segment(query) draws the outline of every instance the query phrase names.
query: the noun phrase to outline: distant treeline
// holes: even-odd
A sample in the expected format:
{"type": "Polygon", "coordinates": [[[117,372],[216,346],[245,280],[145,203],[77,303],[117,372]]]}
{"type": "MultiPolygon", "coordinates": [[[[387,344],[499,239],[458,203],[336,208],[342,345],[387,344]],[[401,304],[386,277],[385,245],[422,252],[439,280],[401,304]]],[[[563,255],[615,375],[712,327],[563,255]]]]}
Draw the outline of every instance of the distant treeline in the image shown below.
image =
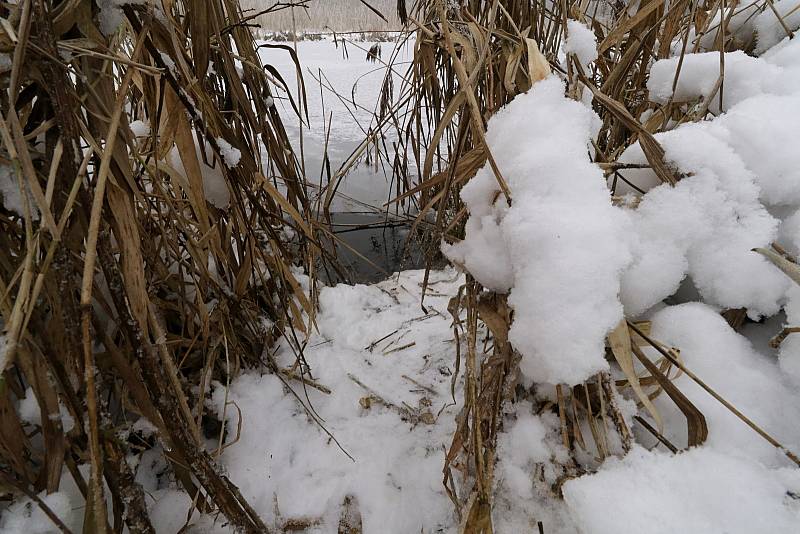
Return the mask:
{"type": "MultiPolygon", "coordinates": [[[[359,0],[309,0],[306,9],[298,7],[283,9],[256,17],[252,22],[259,24],[261,29],[255,29],[258,34],[295,31],[299,33],[333,31],[382,31],[398,29],[400,24],[397,14],[397,0],[367,0],[367,2],[385,17],[385,21],[366,6],[359,0]]],[[[245,12],[245,17],[268,9],[278,2],[274,0],[240,0],[241,7],[245,12]]],[[[406,0],[409,10],[414,3],[410,0],[406,0]]],[[[281,0],[288,4],[290,0],[281,0]]]]}

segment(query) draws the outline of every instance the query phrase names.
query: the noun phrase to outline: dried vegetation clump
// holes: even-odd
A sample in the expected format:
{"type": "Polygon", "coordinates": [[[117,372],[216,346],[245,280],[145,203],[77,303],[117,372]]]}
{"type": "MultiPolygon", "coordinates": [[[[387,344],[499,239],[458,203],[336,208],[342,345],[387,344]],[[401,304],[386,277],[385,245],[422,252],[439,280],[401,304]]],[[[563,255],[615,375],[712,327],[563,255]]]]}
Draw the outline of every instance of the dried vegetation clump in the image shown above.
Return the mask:
{"type": "Polygon", "coordinates": [[[222,443],[203,405],[213,379],[227,384],[243,366],[269,366],[264,349],[285,331],[305,331],[314,313],[310,298],[295,277],[293,265],[315,266],[316,236],[308,224],[305,182],[271,96],[281,74],[259,60],[258,48],[235,0],[153,1],[25,0],[0,4],[0,51],[7,60],[0,74],[0,123],[2,172],[20,194],[14,204],[6,188],[0,214],[0,304],[3,327],[0,390],[0,475],[5,496],[56,491],[65,467],[86,499],[85,532],[153,532],[142,492],[124,458],[160,443],[178,482],[202,512],[220,512],[230,524],[246,532],[262,532],[266,528],[232,483],[215,466],[216,451],[204,447],[205,434],[222,443]],[[40,425],[22,421],[14,405],[32,395],[41,413],[40,425]],[[155,434],[132,428],[140,417],[153,423],[155,434]],[[112,497],[108,517],[104,482],[112,497]],[[91,464],[88,478],[77,467],[91,464]]]}
{"type": "MultiPolygon", "coordinates": [[[[580,100],[584,88],[591,92],[592,106],[603,122],[590,156],[603,170],[612,188],[626,179],[618,172],[627,167],[617,159],[625,149],[638,141],[650,167],[662,183],[674,184],[682,178],[665,160],[664,151],[652,134],[709,116],[713,98],[720,98],[725,76],[723,67],[715,91],[698,102],[650,103],[646,86],[651,65],[658,59],[679,55],[700,51],[752,50],[756,44],[727,29],[727,22],[746,8],[757,14],[769,8],[771,3],[701,2],[652,0],[635,3],[602,1],[572,2],[465,0],[461,2],[422,2],[412,12],[399,14],[416,33],[413,61],[405,76],[402,93],[414,95],[398,131],[404,150],[419,160],[419,185],[408,187],[394,202],[416,201],[421,209],[416,223],[426,232],[429,257],[436,257],[440,243],[461,241],[468,213],[458,193],[484,165],[491,169],[501,190],[494,202],[513,202],[513,197],[483,137],[488,119],[505,104],[553,71],[567,81],[567,95],[580,100]],[[587,70],[574,54],[558,58],[570,18],[590,27],[598,42],[598,57],[587,70]]],[[[679,349],[666,346],[649,336],[649,324],[623,321],[608,335],[606,353],[626,378],[615,381],[606,371],[577,386],[557,385],[557,402],[538,403],[537,413],[554,412],[560,420],[563,446],[572,453],[555,485],[542,484],[557,497],[562,483],[593,469],[577,458],[588,456],[600,462],[618,450],[625,454],[632,446],[633,436],[618,406],[619,391],[627,390],[656,425],[636,415],[636,419],[673,453],[685,445],[670,443],[663,435],[662,419],[651,400],[665,394],[687,418],[688,446],[703,444],[708,433],[704,415],[671,381],[684,372],[754,430],[797,463],[798,459],[683,365],[679,349]],[[644,353],[644,346],[660,356],[654,361],[644,353]]],[[[497,437],[503,425],[504,405],[522,399],[533,399],[536,391],[519,386],[519,355],[507,340],[513,316],[505,295],[488,291],[467,273],[467,282],[451,304],[458,351],[456,369],[464,369],[465,402],[457,421],[458,427],[446,456],[443,480],[465,532],[491,532],[497,437]]],[[[737,309],[722,314],[735,329],[741,327],[746,311],[737,309]]],[[[403,167],[394,166],[398,184],[410,183],[403,167]]],[[[382,113],[390,115],[403,104],[388,103],[382,113]]]]}

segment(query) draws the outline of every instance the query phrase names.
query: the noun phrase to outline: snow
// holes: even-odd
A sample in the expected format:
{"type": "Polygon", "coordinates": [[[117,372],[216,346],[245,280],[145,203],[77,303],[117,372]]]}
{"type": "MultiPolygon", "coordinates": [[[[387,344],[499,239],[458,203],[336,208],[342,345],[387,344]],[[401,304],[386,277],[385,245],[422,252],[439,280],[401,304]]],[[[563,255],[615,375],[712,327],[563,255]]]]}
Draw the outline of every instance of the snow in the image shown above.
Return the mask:
{"type": "MultiPolygon", "coordinates": [[[[304,355],[315,381],[333,389],[329,396],[311,387],[304,388],[296,381],[288,382],[302,400],[308,402],[353,461],[309,417],[303,407],[275,375],[247,374],[236,379],[227,392],[229,429],[235,429],[240,409],[243,417],[242,436],[219,456],[221,465],[268,525],[303,519],[318,521],[320,532],[335,532],[343,500],[348,496],[357,501],[365,532],[414,532],[452,524],[452,506],[441,484],[441,467],[444,460],[444,446],[451,442],[456,407],[451,404],[450,387],[454,350],[446,302],[464,280],[451,270],[431,274],[431,287],[425,301],[427,315],[419,307],[423,271],[404,272],[380,284],[326,287],[320,292],[319,333],[309,338],[304,355]]],[[[282,367],[290,367],[295,357],[287,345],[280,345],[275,356],[282,367]]],[[[213,397],[214,410],[222,414],[226,388],[217,384],[213,397]]]]}
{"type": "MultiPolygon", "coordinates": [[[[11,505],[0,517],[0,530],[6,534],[50,534],[58,531],[53,523],[35,502],[26,497],[11,505]]],[[[56,492],[48,495],[44,491],[38,496],[58,518],[64,518],[72,515],[72,503],[65,492],[56,492]]]]}
{"type": "Polygon", "coordinates": [[[464,242],[442,248],[450,259],[463,266],[488,288],[511,288],[509,302],[516,314],[508,338],[523,355],[521,369],[526,376],[545,382],[574,384],[607,367],[603,349],[605,335],[622,318],[622,307],[617,298],[620,274],[630,259],[626,241],[627,217],[613,206],[600,169],[590,162],[587,148],[598,117],[587,107],[564,96],[564,83],[554,76],[540,82],[497,113],[489,122],[486,140],[511,191],[512,203],[508,208],[501,194],[492,205],[491,201],[500,189],[488,164],[470,182],[462,196],[471,214],[464,242]]]}
{"type": "MultiPolygon", "coordinates": [[[[682,58],[676,57],[660,60],[653,64],[647,86],[650,93],[650,100],[663,105],[671,99],[676,102],[686,102],[703,97],[709,97],[715,89],[721,72],[719,51],[693,54],[687,54],[682,58]],[[679,62],[681,62],[674,93],[673,87],[679,62]]],[[[740,51],[725,53],[724,72],[723,105],[726,109],[748,98],[770,91],[774,83],[774,79],[780,75],[781,69],[759,58],[751,57],[740,51]]],[[[711,101],[709,107],[714,112],[719,112],[719,97],[718,92],[711,101]]]]}
{"type": "MultiPolygon", "coordinates": [[[[797,62],[797,40],[785,40],[759,57],[750,56],[741,51],[728,52],[724,54],[723,111],[728,111],[748,99],[762,95],[792,95],[796,93],[800,76],[800,67],[797,62]]],[[[709,98],[714,91],[722,71],[720,52],[704,52],[684,55],[682,59],[677,56],[657,61],[652,65],[647,85],[650,100],[663,105],[671,100],[675,102],[687,102],[702,98],[709,98]]],[[[716,114],[720,112],[718,91],[709,103],[709,110],[716,114]]],[[[760,16],[774,16],[768,9],[760,16]]]]}
{"type": "Polygon", "coordinates": [[[724,455],[712,450],[697,448],[674,456],[637,447],[623,458],[608,460],[599,473],[567,482],[564,486],[564,498],[583,532],[595,534],[612,534],[642,533],[655,534],[724,532],[728,534],[747,534],[755,532],[795,532],[800,515],[800,508],[786,495],[787,491],[797,492],[800,487],[800,473],[795,469],[785,469],[777,473],[760,465],[732,455],[724,455]]]}
{"type": "Polygon", "coordinates": [[[590,29],[580,22],[573,20],[568,20],[567,25],[567,37],[562,48],[566,54],[572,53],[575,54],[580,64],[586,69],[590,63],[597,59],[597,45],[595,35],[590,29]]]}
{"type": "MultiPolygon", "coordinates": [[[[796,385],[800,386],[800,337],[795,333],[789,335],[781,342],[779,353],[779,364],[781,369],[796,385]]],[[[786,307],[785,305],[786,321],[785,327],[800,326],[800,287],[793,286],[789,292],[786,307]]]]}
{"type": "MultiPolygon", "coordinates": [[[[158,491],[158,498],[154,500],[148,510],[149,515],[152,523],[157,532],[174,533],[180,532],[187,520],[187,516],[188,512],[192,506],[192,500],[186,492],[173,489],[158,491]]],[[[210,530],[203,529],[206,533],[210,530]]]]}
{"type": "MultiPolygon", "coordinates": [[[[666,151],[667,160],[684,177],[676,187],[662,186],[650,169],[623,170],[619,173],[644,193],[638,207],[630,212],[637,228],[633,248],[635,260],[623,277],[622,297],[626,310],[636,316],[674,292],[685,276],[690,276],[705,301],[726,308],[746,307],[752,317],[775,315],[782,305],[790,283],[772,265],[748,252],[751,248],[767,246],[779,236],[790,248],[796,246],[796,234],[791,232],[800,220],[789,218],[800,209],[800,154],[781,141],[800,135],[800,68],[796,60],[800,45],[787,39],[761,57],[744,56],[740,51],[725,54],[724,113],[708,121],[683,125],[655,135],[666,151]]],[[[687,54],[675,92],[677,101],[708,97],[718,75],[719,53],[687,54]]],[[[649,84],[651,100],[662,103],[668,100],[677,63],[675,58],[655,62],[649,84]]],[[[618,158],[624,163],[647,164],[640,146],[635,143],[618,158]]],[[[617,182],[616,194],[642,194],[621,181],[617,182]]],[[[713,98],[712,112],[719,99],[713,98]]]]}
{"type": "MultiPolygon", "coordinates": [[[[200,146],[196,135],[193,131],[193,136],[195,143],[196,156],[200,166],[203,184],[203,190],[206,200],[216,207],[225,210],[230,204],[230,191],[220,166],[220,162],[215,159],[213,151],[210,145],[200,146]]],[[[169,153],[168,163],[184,178],[184,183],[188,185],[186,178],[186,171],[176,146],[169,153]]],[[[236,154],[230,153],[229,155],[232,159],[236,154]]]]}
{"type": "Polygon", "coordinates": [[[20,400],[18,407],[18,413],[21,420],[29,423],[38,425],[41,424],[41,417],[38,402],[33,392],[32,388],[28,387],[25,393],[25,397],[20,400]]]}
{"type": "MultiPolygon", "coordinates": [[[[707,30],[699,36],[695,27],[689,30],[687,52],[718,50],[722,21],[725,20],[726,37],[728,41],[727,50],[753,50],[756,55],[760,55],[772,48],[787,37],[787,32],[767,2],[749,1],[736,3],[725,9],[716,9],[712,17],[707,24],[707,30]]],[[[775,10],[779,14],[789,31],[793,32],[800,28],[800,2],[796,0],[779,0],[770,2],[775,10]]],[[[683,36],[678,36],[672,43],[673,55],[679,55],[683,45],[683,36]]]]}
{"type": "Polygon", "coordinates": [[[480,172],[462,188],[460,195],[470,214],[465,226],[465,232],[468,237],[463,241],[452,246],[444,243],[441,248],[451,261],[466,269],[485,287],[493,291],[505,293],[513,286],[513,273],[510,253],[504,238],[499,219],[507,213],[509,207],[503,202],[494,202],[500,193],[494,177],[490,172],[480,172]]]}
{"type": "MultiPolygon", "coordinates": [[[[35,395],[31,387],[27,387],[24,398],[20,399],[17,410],[21,420],[30,424],[37,425],[41,425],[41,410],[35,395]]],[[[59,414],[51,416],[51,419],[56,419],[60,420],[64,433],[69,432],[74,426],[74,419],[64,405],[59,403],[59,414]]]]}
{"type": "Polygon", "coordinates": [[[779,0],[772,3],[774,9],[783,21],[783,25],[771,8],[764,9],[756,18],[754,24],[757,35],[757,40],[756,53],[759,54],[764,52],[771,48],[787,37],[786,29],[792,32],[800,28],[800,2],[797,0],[779,0]]]}
{"type": "MultiPolygon", "coordinates": [[[[717,47],[722,21],[725,20],[726,35],[730,40],[735,49],[744,49],[750,46],[755,40],[754,28],[755,18],[759,13],[762,6],[755,2],[741,2],[723,10],[718,10],[708,23],[708,31],[698,38],[694,28],[690,29],[687,51],[693,51],[695,44],[701,52],[711,50],[717,47]]],[[[676,43],[678,52],[682,46],[682,37],[677,39],[678,43],[676,43]]]]}
{"type": "MultiPolygon", "coordinates": [[[[719,116],[657,134],[667,162],[681,178],[676,186],[662,185],[650,169],[621,171],[641,192],[618,185],[615,193],[639,196],[638,201],[613,209],[581,188],[582,173],[575,162],[583,160],[590,129],[569,128],[573,115],[563,108],[563,87],[550,80],[539,83],[492,118],[486,138],[511,191],[512,203],[508,207],[490,170],[484,168],[461,192],[470,215],[464,242],[442,246],[446,254],[490,289],[509,292],[515,321],[540,344],[548,335],[534,329],[549,319],[580,328],[559,331],[561,344],[567,346],[589,329],[610,328],[602,315],[582,318],[580,305],[569,301],[572,264],[609,265],[595,243],[614,238],[614,259],[628,258],[603,275],[593,277],[580,291],[591,299],[610,286],[616,289],[603,301],[611,309],[619,298],[627,316],[651,319],[651,336],[669,347],[678,347],[684,365],[790,451],[800,450],[800,429],[788,423],[800,417],[797,399],[800,374],[800,338],[791,333],[776,352],[763,341],[778,333],[781,308],[785,306],[786,326],[800,326],[800,288],[751,248],[768,246],[777,239],[795,253],[800,250],[800,157],[789,141],[800,134],[799,45],[786,39],[759,58],[736,52],[726,54],[723,109],[712,98],[708,109],[719,116]],[[558,221],[559,244],[575,220],[581,221],[585,239],[559,255],[552,244],[540,238],[551,221],[558,221]],[[726,308],[746,308],[751,318],[773,317],[745,329],[758,345],[732,329],[719,312],[726,308]],[[573,188],[572,206],[581,205],[581,214],[547,209],[562,182],[573,188]],[[542,307],[535,322],[529,322],[520,288],[540,288],[555,288],[525,295],[542,307]],[[536,158],[541,148],[565,159],[542,166],[536,158]],[[620,221],[597,237],[592,233],[598,222],[620,221]],[[701,301],[669,306],[663,302],[669,298],[701,301]],[[551,100],[539,93],[549,82],[555,86],[551,100]],[[556,293],[569,303],[570,316],[562,312],[556,293]],[[561,123],[546,120],[548,110],[557,110],[561,123]],[[561,183],[549,180],[548,171],[560,173],[561,183]],[[537,259],[548,268],[531,269],[537,259]]],[[[800,515],[800,474],[781,450],[769,443],[685,374],[672,381],[706,417],[710,435],[702,446],[675,454],[659,451],[657,441],[630,417],[638,411],[630,400],[618,399],[640,445],[620,459],[612,458],[596,466],[596,473],[571,478],[563,487],[563,504],[547,494],[568,462],[560,443],[559,424],[551,412],[536,414],[528,401],[513,405],[498,440],[494,511],[498,531],[531,531],[541,519],[546,531],[595,533],[682,532],[794,532],[800,515]]],[[[685,102],[711,97],[719,74],[719,53],[686,55],[673,100],[685,102]]],[[[546,354],[556,362],[532,366],[525,337],[519,332],[512,342],[523,355],[521,370],[538,385],[571,376],[547,372],[579,353],[563,354],[554,346],[546,354]]],[[[664,420],[664,436],[679,448],[687,447],[686,417],[664,393],[652,400],[664,420]]],[[[677,58],[655,62],[649,85],[651,100],[660,104],[671,100],[677,58]]],[[[593,355],[589,349],[567,364],[574,377],[584,377],[593,355]]],[[[648,164],[638,143],[619,158],[623,163],[648,164]]],[[[654,349],[645,348],[651,359],[660,357],[654,349]]]]}
{"type": "MultiPolygon", "coordinates": [[[[788,287],[785,277],[761,257],[750,252],[752,248],[768,245],[776,236],[778,223],[758,201],[759,192],[755,177],[729,145],[709,134],[706,124],[692,124],[655,136],[664,148],[668,162],[678,163],[678,170],[688,175],[674,187],[662,185],[650,190],[642,199],[638,207],[629,211],[635,229],[633,246],[634,261],[623,276],[621,297],[627,311],[635,316],[675,292],[685,275],[690,275],[705,300],[721,306],[733,308],[746,307],[755,315],[770,315],[778,312],[780,300],[788,287]]],[[[642,155],[632,161],[646,163],[642,155]]]]}
{"type": "MultiPolygon", "coordinates": [[[[600,462],[588,451],[566,451],[556,410],[541,407],[553,398],[553,383],[578,383],[603,370],[621,379],[618,367],[607,364],[605,338],[624,316],[651,320],[650,336],[678,350],[684,365],[789,450],[800,451],[800,333],[789,334],[775,350],[765,342],[785,327],[800,327],[800,288],[753,249],[777,241],[792,254],[800,254],[800,153],[793,145],[800,133],[800,39],[784,40],[769,8],[754,21],[752,8],[744,7],[727,25],[738,43],[758,31],[759,57],[727,52],[722,108],[713,93],[719,74],[719,53],[687,54],[673,95],[677,58],[655,61],[648,86],[653,103],[708,101],[712,117],[655,134],[679,180],[675,186],[663,185],[649,168],[621,171],[640,191],[618,182],[615,195],[628,195],[626,205],[615,206],[601,170],[589,158],[599,119],[589,107],[565,97],[564,83],[553,75],[492,116],[486,138],[511,194],[508,203],[489,165],[460,190],[469,213],[463,241],[441,246],[448,258],[489,290],[506,293],[514,312],[509,339],[521,355],[520,398],[504,404],[494,466],[493,517],[495,532],[535,532],[539,520],[548,534],[796,532],[800,514],[800,473],[785,456],[683,373],[672,381],[705,416],[710,434],[702,445],[670,454],[632,416],[650,417],[630,398],[615,398],[637,442],[625,456],[613,431],[609,435],[612,457],[600,462]],[[754,322],[737,334],[719,313],[725,308],[745,308],[754,322]],[[576,460],[587,472],[567,470],[576,460]]],[[[442,467],[463,401],[461,377],[450,394],[455,350],[448,304],[465,280],[454,268],[431,272],[429,291],[421,309],[423,271],[405,271],[375,285],[322,287],[316,329],[305,342],[301,370],[308,385],[286,374],[251,369],[227,384],[214,383],[206,407],[228,424],[223,450],[217,451],[217,439],[206,442],[217,462],[272,531],[287,531],[306,523],[308,532],[337,532],[344,502],[351,502],[365,532],[458,532],[458,521],[442,485],[442,467]]],[[[300,57],[315,75],[324,66],[331,84],[349,99],[354,81],[366,75],[346,104],[324,89],[324,104],[306,71],[312,127],[303,131],[308,168],[321,164],[328,112],[333,111],[330,154],[334,162],[345,159],[361,138],[383,75],[351,46],[349,58],[327,41],[298,43],[300,57]]],[[[200,516],[171,476],[158,446],[128,460],[136,469],[156,532],[177,532],[188,522],[201,532],[230,532],[222,517],[200,516]]],[[[382,202],[390,190],[375,168],[356,167],[343,189],[354,201],[339,200],[338,207],[382,202]]],[[[219,138],[223,161],[201,164],[206,198],[216,207],[227,207],[230,196],[221,165],[236,166],[242,153],[219,138]]],[[[52,524],[29,499],[17,499],[0,516],[1,532],[52,532],[52,524]]],[[[39,495],[74,532],[81,528],[84,502],[66,470],[59,493],[39,495]]],[[[652,400],[664,422],[663,436],[680,449],[687,447],[686,418],[663,392],[652,400]]],[[[586,66],[597,57],[593,32],[572,20],[563,50],[586,66]]],[[[21,199],[11,167],[0,167],[0,192],[6,209],[19,208],[21,199]]],[[[41,425],[41,412],[30,387],[15,408],[25,424],[41,425]]],[[[292,345],[284,339],[269,355],[281,370],[291,369],[296,360],[292,345]]],[[[283,50],[260,51],[287,76],[294,68],[283,50]]],[[[634,143],[618,160],[646,165],[641,147],[634,143]]],[[[127,430],[148,436],[156,429],[141,418],[127,430]]],[[[284,118],[290,113],[284,92],[276,91],[275,104],[284,118]]],[[[63,405],[57,415],[67,431],[74,423],[63,405]]],[[[133,135],[148,135],[147,123],[132,122],[133,135]]],[[[786,14],[798,3],[780,0],[775,7],[786,14]]],[[[167,159],[180,174],[184,171],[176,151],[167,159]]],[[[287,124],[294,144],[299,143],[299,126],[287,124]]],[[[653,361],[660,357],[654,349],[642,348],[653,361]]],[[[6,339],[0,335],[0,364],[6,339]]],[[[308,281],[295,269],[305,290],[308,281]]],[[[105,0],[102,10],[119,3],[105,0]]]]}
{"type": "MultiPolygon", "coordinates": [[[[527,402],[517,406],[517,419],[501,436],[498,446],[499,468],[498,472],[499,484],[521,499],[531,499],[535,497],[531,476],[535,463],[548,464],[553,460],[559,462],[566,462],[570,455],[560,442],[558,417],[553,414],[546,416],[536,416],[531,413],[532,405],[527,402]]],[[[550,483],[555,483],[556,474],[551,471],[544,474],[550,483]]]]}
{"type": "MultiPolygon", "coordinates": [[[[800,515],[800,504],[786,494],[800,490],[800,472],[789,464],[784,455],[758,435],[684,374],[673,382],[706,417],[709,430],[708,440],[701,446],[675,455],[636,446],[625,458],[607,460],[597,473],[566,482],[563,489],[566,503],[581,528],[591,533],[678,532],[794,532],[800,515]]],[[[652,336],[670,346],[679,347],[683,363],[720,394],[789,449],[796,450],[800,444],[800,430],[785,422],[800,416],[800,409],[795,401],[797,390],[789,384],[771,358],[756,351],[747,339],[733,331],[715,309],[701,303],[688,303],[665,308],[652,316],[652,336]]],[[[684,417],[663,394],[654,401],[665,419],[666,437],[679,448],[687,444],[684,417]]],[[[657,355],[651,350],[651,360],[657,355]]]]}
{"type": "Polygon", "coordinates": [[[216,141],[220,149],[220,153],[224,161],[224,164],[229,168],[233,168],[237,166],[241,158],[241,151],[235,148],[223,138],[217,137],[216,141]]]}
{"type": "Polygon", "coordinates": [[[533,415],[530,401],[524,401],[514,406],[514,419],[506,421],[505,431],[498,436],[497,453],[497,465],[495,469],[494,512],[495,532],[538,532],[537,522],[541,521],[545,532],[554,532],[558,534],[578,534],[577,528],[567,509],[559,499],[554,499],[552,493],[536,485],[540,476],[545,486],[552,486],[562,474],[557,464],[569,462],[569,454],[561,442],[558,417],[554,414],[533,415]]]}
{"type": "Polygon", "coordinates": [[[7,209],[16,213],[20,216],[24,216],[25,213],[22,194],[18,183],[16,175],[12,166],[7,164],[0,164],[0,199],[2,199],[2,206],[7,209]]]}
{"type": "MultiPolygon", "coordinates": [[[[310,532],[337,532],[343,501],[350,498],[366,532],[455,532],[455,513],[441,483],[445,447],[450,444],[455,427],[455,416],[462,403],[462,382],[456,382],[455,403],[451,391],[455,349],[447,303],[465,280],[452,268],[431,273],[425,304],[427,313],[419,309],[424,271],[406,271],[376,285],[324,287],[320,292],[319,331],[308,339],[304,353],[314,382],[331,389],[330,395],[291,379],[252,370],[236,378],[228,387],[216,382],[207,408],[225,418],[229,426],[224,451],[218,456],[218,466],[238,487],[266,524],[275,531],[291,531],[291,524],[311,523],[310,532]],[[304,405],[314,412],[325,430],[310,416],[304,405]],[[235,439],[241,413],[241,435],[235,439]]],[[[159,446],[129,459],[143,488],[150,518],[157,532],[178,532],[188,519],[194,529],[210,533],[232,533],[222,517],[201,516],[172,479],[159,446]]],[[[65,467],[60,494],[42,496],[72,531],[79,532],[83,515],[83,499],[65,467]]],[[[0,532],[53,532],[53,526],[22,498],[0,516],[0,532]]],[[[282,342],[272,355],[281,369],[291,368],[295,357],[287,342],[282,342]]],[[[38,417],[38,408],[33,403],[18,410],[33,420],[38,417]]],[[[141,418],[130,429],[148,434],[153,428],[141,418]]],[[[207,447],[215,455],[217,439],[207,441],[207,447]]],[[[81,473],[88,475],[88,465],[81,465],[81,473]]]]}
{"type": "Polygon", "coordinates": [[[151,128],[148,122],[141,120],[138,120],[131,122],[129,126],[134,136],[139,137],[145,137],[150,135],[151,128]]]}
{"type": "Polygon", "coordinates": [[[774,216],[782,220],[779,230],[778,242],[795,257],[800,253],[800,209],[778,207],[771,210],[774,216]]]}
{"type": "MultiPolygon", "coordinates": [[[[684,364],[727,400],[790,450],[800,450],[800,429],[784,422],[800,416],[800,408],[795,400],[797,391],[782,373],[772,357],[761,354],[754,350],[749,340],[732,330],[716,310],[702,303],[688,303],[669,307],[653,314],[651,336],[670,346],[678,347],[684,364]]],[[[769,444],[686,376],[682,376],[673,381],[679,388],[705,415],[709,428],[709,438],[704,446],[729,454],[740,453],[769,467],[777,467],[789,465],[783,454],[769,444]]],[[[665,416],[666,436],[680,447],[686,444],[685,424],[678,424],[682,416],[667,399],[659,397],[655,402],[657,407],[665,416]]]]}

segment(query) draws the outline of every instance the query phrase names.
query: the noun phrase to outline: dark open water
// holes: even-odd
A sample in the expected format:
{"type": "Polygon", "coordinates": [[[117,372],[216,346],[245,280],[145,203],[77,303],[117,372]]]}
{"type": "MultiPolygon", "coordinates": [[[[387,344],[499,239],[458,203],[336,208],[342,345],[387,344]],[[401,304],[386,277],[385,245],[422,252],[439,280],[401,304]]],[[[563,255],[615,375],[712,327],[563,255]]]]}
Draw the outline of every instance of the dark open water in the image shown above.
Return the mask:
{"type": "Polygon", "coordinates": [[[410,222],[399,219],[387,218],[385,214],[345,212],[331,214],[332,230],[338,238],[336,245],[337,256],[349,279],[344,279],[331,270],[329,276],[324,276],[326,282],[373,283],[384,279],[393,273],[402,270],[424,268],[424,257],[416,240],[407,240],[410,233],[410,222]]]}

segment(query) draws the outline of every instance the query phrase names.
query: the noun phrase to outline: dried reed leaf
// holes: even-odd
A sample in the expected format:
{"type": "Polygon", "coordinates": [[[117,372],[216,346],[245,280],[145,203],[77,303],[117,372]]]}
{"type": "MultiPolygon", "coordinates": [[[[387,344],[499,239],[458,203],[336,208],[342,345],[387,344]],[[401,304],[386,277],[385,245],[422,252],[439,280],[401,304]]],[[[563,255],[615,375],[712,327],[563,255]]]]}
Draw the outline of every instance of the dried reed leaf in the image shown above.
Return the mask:
{"type": "Polygon", "coordinates": [[[526,38],[525,40],[527,45],[528,57],[528,73],[532,84],[545,78],[550,75],[551,72],[549,63],[545,57],[541,52],[538,45],[534,39],[526,38]]]}
{"type": "Polygon", "coordinates": [[[784,256],[770,249],[762,248],[756,248],[752,250],[760,254],[766,258],[777,267],[793,281],[800,286],[800,265],[788,259],[784,256]]]}
{"type": "Polygon", "coordinates": [[[622,319],[618,325],[608,334],[608,342],[614,357],[624,374],[635,395],[639,400],[656,423],[658,431],[663,434],[664,430],[663,420],[660,414],[648,396],[643,390],[639,381],[639,378],[633,363],[633,354],[631,342],[631,334],[627,326],[625,319],[622,319]]]}
{"type": "Polygon", "coordinates": [[[638,346],[632,344],[631,349],[640,361],[674,402],[687,419],[688,445],[690,447],[700,445],[707,439],[708,433],[708,429],[705,418],[702,413],[659,369],[656,365],[654,365],[638,346]]]}
{"type": "Polygon", "coordinates": [[[643,1],[635,15],[625,19],[617,24],[606,36],[604,40],[598,45],[598,53],[602,54],[611,47],[618,45],[627,33],[640,24],[648,17],[661,7],[665,0],[650,0],[648,1],[643,1]]]}

